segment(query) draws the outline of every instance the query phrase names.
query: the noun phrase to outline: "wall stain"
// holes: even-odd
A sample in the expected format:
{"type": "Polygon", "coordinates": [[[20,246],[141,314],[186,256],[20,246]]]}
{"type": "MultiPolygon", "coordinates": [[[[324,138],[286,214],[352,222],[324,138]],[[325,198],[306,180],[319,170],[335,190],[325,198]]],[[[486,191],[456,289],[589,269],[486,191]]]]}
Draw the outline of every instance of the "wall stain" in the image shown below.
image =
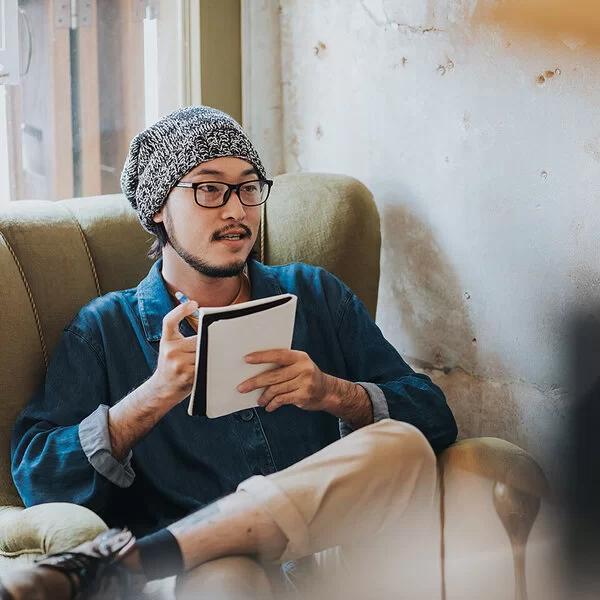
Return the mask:
{"type": "Polygon", "coordinates": [[[323,42],[319,41],[315,47],[314,46],[313,51],[316,57],[322,59],[326,56],[325,55],[327,50],[327,47],[323,42]]]}
{"type": "Polygon", "coordinates": [[[467,111],[466,110],[463,116],[463,123],[465,131],[467,131],[471,129],[471,114],[467,111]]]}
{"type": "Polygon", "coordinates": [[[404,356],[413,367],[431,376],[443,389],[459,424],[461,437],[479,436],[482,420],[482,387],[471,375],[478,365],[477,346],[472,343],[475,333],[465,303],[462,286],[454,269],[444,254],[428,226],[407,207],[386,204],[382,211],[383,252],[382,257],[382,281],[390,282],[381,293],[389,296],[388,304],[393,303],[396,313],[400,315],[402,335],[409,337],[411,348],[410,356],[404,356]]]}
{"type": "Polygon", "coordinates": [[[438,75],[439,73],[442,77],[443,76],[448,72],[449,72],[453,71],[455,67],[455,63],[452,60],[448,59],[445,65],[438,65],[437,69],[438,75]]]}
{"type": "Polygon", "coordinates": [[[584,151],[592,157],[596,161],[600,163],[600,142],[593,142],[589,141],[584,144],[584,151]]]}
{"type": "MultiPolygon", "coordinates": [[[[303,170],[300,161],[299,133],[302,129],[298,108],[298,86],[294,84],[298,81],[297,64],[292,43],[281,43],[281,65],[283,85],[283,92],[282,96],[283,104],[282,111],[285,116],[283,120],[283,172],[298,172],[303,170]]],[[[295,22],[292,14],[282,9],[280,16],[281,40],[294,40],[294,32],[295,22]]]]}
{"type": "Polygon", "coordinates": [[[536,83],[540,86],[545,85],[547,81],[553,78],[562,74],[562,70],[559,68],[552,70],[548,70],[538,75],[536,79],[536,83]]]}
{"type": "Polygon", "coordinates": [[[386,281],[390,282],[387,292],[391,294],[402,320],[401,330],[408,335],[414,348],[418,349],[414,356],[438,367],[460,364],[469,371],[475,370],[477,363],[476,350],[472,347],[471,340],[476,337],[465,300],[464,290],[453,267],[442,251],[429,227],[407,207],[388,204],[384,207],[382,215],[383,250],[383,265],[388,272],[386,281]]]}
{"type": "Polygon", "coordinates": [[[408,61],[409,60],[405,57],[403,57],[399,63],[394,64],[393,69],[396,70],[400,69],[401,68],[406,68],[408,61]]]}

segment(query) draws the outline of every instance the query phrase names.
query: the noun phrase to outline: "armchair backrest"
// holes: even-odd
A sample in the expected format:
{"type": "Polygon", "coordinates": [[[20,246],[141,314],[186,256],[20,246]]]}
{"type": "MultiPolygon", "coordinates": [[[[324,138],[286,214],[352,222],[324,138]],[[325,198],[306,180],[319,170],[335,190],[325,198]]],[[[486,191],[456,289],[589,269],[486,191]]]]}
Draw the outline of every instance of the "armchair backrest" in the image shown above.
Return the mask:
{"type": "MultiPolygon", "coordinates": [[[[58,201],[25,201],[9,203],[0,210],[0,371],[0,506],[22,504],[10,476],[10,432],[17,416],[42,383],[48,362],[64,328],[81,308],[96,296],[115,290],[135,287],[152,265],[146,254],[153,238],[141,227],[133,210],[121,195],[58,201]]],[[[322,266],[336,275],[352,288],[374,316],[376,307],[379,276],[380,237],[379,216],[372,196],[365,186],[351,177],[325,174],[290,174],[276,177],[271,197],[265,207],[264,229],[258,243],[265,264],[281,264],[296,261],[322,266]]]]}

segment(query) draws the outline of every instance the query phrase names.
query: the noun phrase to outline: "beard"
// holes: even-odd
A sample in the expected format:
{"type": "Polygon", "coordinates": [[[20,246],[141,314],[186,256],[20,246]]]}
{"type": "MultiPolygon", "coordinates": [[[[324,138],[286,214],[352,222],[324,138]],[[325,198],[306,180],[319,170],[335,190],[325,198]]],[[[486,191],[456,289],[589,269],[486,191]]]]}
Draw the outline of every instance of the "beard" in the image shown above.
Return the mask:
{"type": "MultiPolygon", "coordinates": [[[[167,236],[167,240],[169,244],[182,260],[199,273],[205,276],[213,278],[227,278],[237,276],[243,271],[247,261],[247,256],[243,259],[233,260],[229,264],[221,266],[211,264],[198,257],[194,256],[185,250],[179,243],[176,237],[168,211],[165,211],[164,225],[167,236]]],[[[250,231],[248,228],[248,233],[250,236],[250,231]]],[[[246,226],[240,226],[246,229],[246,226]]]]}

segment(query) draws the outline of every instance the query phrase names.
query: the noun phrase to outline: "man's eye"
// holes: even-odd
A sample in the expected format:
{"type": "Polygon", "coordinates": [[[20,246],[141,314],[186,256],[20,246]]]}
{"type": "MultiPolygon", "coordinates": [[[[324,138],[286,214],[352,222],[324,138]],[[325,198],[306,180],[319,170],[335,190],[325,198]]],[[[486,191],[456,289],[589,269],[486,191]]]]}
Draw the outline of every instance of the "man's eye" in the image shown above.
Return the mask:
{"type": "Polygon", "coordinates": [[[259,189],[258,184],[254,183],[249,183],[251,184],[247,184],[242,187],[242,191],[248,193],[254,193],[258,191],[259,189]]]}
{"type": "Polygon", "coordinates": [[[205,193],[217,193],[219,190],[217,186],[209,184],[205,184],[198,186],[199,190],[205,193]]]}

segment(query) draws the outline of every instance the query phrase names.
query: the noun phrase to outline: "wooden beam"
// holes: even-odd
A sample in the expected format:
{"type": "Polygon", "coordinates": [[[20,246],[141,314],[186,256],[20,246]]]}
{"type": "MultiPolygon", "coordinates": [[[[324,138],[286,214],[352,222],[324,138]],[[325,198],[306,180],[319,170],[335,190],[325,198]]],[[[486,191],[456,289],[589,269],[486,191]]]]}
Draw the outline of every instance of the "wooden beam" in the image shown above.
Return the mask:
{"type": "Polygon", "coordinates": [[[80,191],[83,196],[99,195],[101,191],[101,177],[100,166],[101,162],[100,143],[99,89],[98,68],[98,42],[97,1],[92,0],[93,13],[90,20],[92,25],[85,25],[80,22],[78,33],[79,38],[78,49],[79,118],[81,150],[79,174],[81,178],[80,191]]]}
{"type": "Polygon", "coordinates": [[[10,200],[20,200],[25,199],[25,191],[23,167],[21,125],[22,121],[21,108],[21,86],[6,86],[7,145],[8,149],[9,186],[10,190],[9,196],[10,200]]]}
{"type": "Polygon", "coordinates": [[[55,23],[54,14],[54,6],[62,0],[48,0],[47,21],[49,29],[48,44],[46,51],[48,56],[50,81],[48,97],[49,101],[48,144],[45,149],[49,167],[50,199],[57,200],[72,197],[74,188],[71,89],[70,27],[60,27],[55,23]]]}
{"type": "Polygon", "coordinates": [[[124,125],[120,147],[123,161],[127,155],[131,139],[144,128],[145,123],[144,82],[144,44],[143,21],[136,17],[133,4],[135,0],[121,0],[121,17],[120,21],[122,48],[122,59],[120,64],[123,101],[123,121],[124,125]]]}

